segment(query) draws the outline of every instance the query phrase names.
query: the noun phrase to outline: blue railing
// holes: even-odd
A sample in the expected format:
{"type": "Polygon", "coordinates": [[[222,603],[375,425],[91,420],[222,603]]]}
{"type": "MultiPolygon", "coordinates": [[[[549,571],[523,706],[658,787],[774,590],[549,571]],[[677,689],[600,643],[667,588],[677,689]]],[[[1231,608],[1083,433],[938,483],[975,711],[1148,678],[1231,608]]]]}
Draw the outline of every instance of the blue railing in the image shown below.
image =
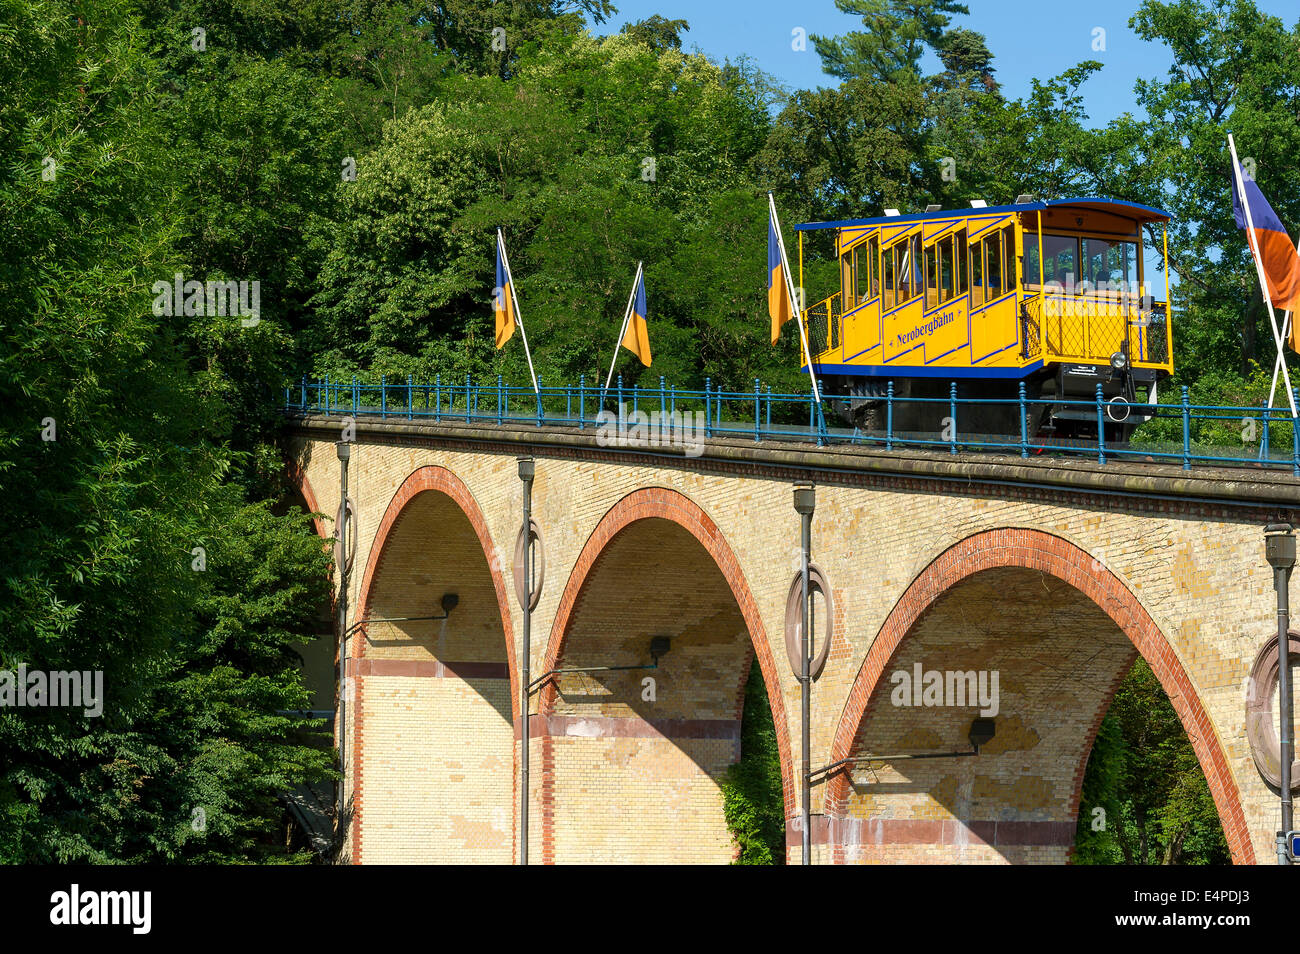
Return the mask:
{"type": "MultiPolygon", "coordinates": [[[[1285,408],[1192,405],[1184,386],[1176,403],[1126,405],[1128,414],[1147,419],[1125,445],[1106,440],[1113,409],[1104,398],[1099,385],[1093,400],[1029,398],[1022,382],[1017,398],[958,398],[954,382],[947,397],[899,397],[891,380],[878,401],[885,426],[873,429],[831,427],[810,393],[779,393],[755,379],[753,391],[729,391],[714,387],[707,377],[703,390],[677,389],[660,380],[658,387],[624,386],[621,376],[604,393],[581,378],[576,386],[515,386],[503,383],[437,377],[431,382],[390,381],[384,376],[377,382],[302,379],[298,386],[285,388],[285,409],[292,411],[455,423],[573,427],[578,430],[626,427],[653,422],[668,430],[685,414],[688,428],[705,437],[728,437],[880,446],[886,449],[913,448],[962,452],[1016,453],[1023,458],[1045,455],[1078,456],[1104,464],[1113,459],[1194,465],[1232,466],[1286,470],[1300,477],[1300,422],[1285,408]],[[1046,409],[1096,422],[1096,438],[1060,440],[1028,434],[1029,411],[1046,409]],[[961,428],[974,409],[1000,408],[1020,421],[1019,434],[983,434],[961,428]],[[907,431],[895,426],[902,415],[922,411],[940,426],[934,431],[907,431]]],[[[827,412],[845,398],[824,396],[827,412]]]]}

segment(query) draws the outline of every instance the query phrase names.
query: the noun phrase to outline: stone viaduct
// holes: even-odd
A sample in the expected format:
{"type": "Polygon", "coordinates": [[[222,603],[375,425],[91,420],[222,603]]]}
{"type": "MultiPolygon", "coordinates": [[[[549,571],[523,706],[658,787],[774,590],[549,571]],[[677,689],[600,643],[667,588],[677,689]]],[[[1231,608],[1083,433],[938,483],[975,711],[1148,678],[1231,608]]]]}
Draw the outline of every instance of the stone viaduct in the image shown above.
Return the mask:
{"type": "MultiPolygon", "coordinates": [[[[799,565],[799,518],[792,508],[792,484],[816,482],[812,558],[828,580],[834,613],[829,658],[812,692],[812,766],[868,754],[963,750],[978,705],[932,707],[891,704],[892,674],[922,670],[998,671],[1001,684],[995,738],[976,757],[885,761],[843,768],[812,789],[814,862],[1063,863],[1070,858],[1088,753],[1117,686],[1139,654],[1149,662],[1182,721],[1213,795],[1235,863],[1272,863],[1278,796],[1256,770],[1246,732],[1246,681],[1252,660],[1276,628],[1272,574],[1263,557],[1263,525],[1278,517],[1300,523],[1300,481],[1286,474],[1157,466],[713,440],[696,459],[664,450],[600,446],[591,430],[360,420],[351,455],[348,493],[355,512],[349,620],[434,616],[445,592],[460,599],[447,620],[363,623],[348,643],[345,795],[351,810],[342,858],[355,863],[512,862],[518,847],[521,611],[511,570],[523,513],[516,456],[536,457],[533,512],[545,549],[544,579],[532,622],[532,670],[645,664],[650,637],[668,635],[672,646],[657,670],[559,674],[530,700],[530,861],[565,862],[728,862],[735,853],[723,816],[719,778],[739,758],[744,688],[752,665],[760,667],[774,719],[783,773],[789,862],[799,860],[799,688],[786,653],[786,605],[799,565]]],[[[339,510],[338,416],[299,415],[289,423],[289,466],[308,510],[334,516],[339,510]]]]}

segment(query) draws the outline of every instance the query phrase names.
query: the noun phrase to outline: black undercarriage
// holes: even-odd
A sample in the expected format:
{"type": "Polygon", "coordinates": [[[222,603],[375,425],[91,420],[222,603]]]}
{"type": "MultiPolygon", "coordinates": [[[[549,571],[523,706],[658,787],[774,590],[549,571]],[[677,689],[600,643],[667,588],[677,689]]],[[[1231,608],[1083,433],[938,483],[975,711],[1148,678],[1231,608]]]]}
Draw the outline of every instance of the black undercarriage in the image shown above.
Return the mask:
{"type": "MultiPolygon", "coordinates": [[[[1096,389],[1101,388],[1101,422],[1106,443],[1127,443],[1134,429],[1150,417],[1134,408],[1152,401],[1159,373],[1154,369],[1055,363],[1022,379],[968,378],[955,381],[956,412],[954,426],[957,433],[1021,436],[1020,385],[1025,387],[1024,413],[1026,437],[1043,440],[1097,440],[1099,420],[1096,389]]],[[[940,378],[892,378],[893,401],[888,400],[890,380],[880,377],[828,375],[823,380],[826,398],[842,421],[861,430],[943,434],[953,418],[953,382],[940,378]]]]}

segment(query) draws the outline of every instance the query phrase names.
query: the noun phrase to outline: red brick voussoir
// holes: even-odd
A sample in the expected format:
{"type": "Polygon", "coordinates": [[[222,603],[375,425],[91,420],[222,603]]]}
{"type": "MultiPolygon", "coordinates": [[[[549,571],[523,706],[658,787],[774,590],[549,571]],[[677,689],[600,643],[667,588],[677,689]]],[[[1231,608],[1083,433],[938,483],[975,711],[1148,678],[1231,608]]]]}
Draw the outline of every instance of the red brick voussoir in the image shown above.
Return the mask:
{"type": "MultiPolygon", "coordinates": [[[[299,461],[289,457],[285,462],[286,474],[290,483],[298,489],[307,507],[309,513],[314,514],[321,512],[317,497],[314,492],[305,470],[299,461]]],[[[318,535],[325,539],[330,537],[321,519],[313,516],[312,520],[314,528],[318,535]]]]}

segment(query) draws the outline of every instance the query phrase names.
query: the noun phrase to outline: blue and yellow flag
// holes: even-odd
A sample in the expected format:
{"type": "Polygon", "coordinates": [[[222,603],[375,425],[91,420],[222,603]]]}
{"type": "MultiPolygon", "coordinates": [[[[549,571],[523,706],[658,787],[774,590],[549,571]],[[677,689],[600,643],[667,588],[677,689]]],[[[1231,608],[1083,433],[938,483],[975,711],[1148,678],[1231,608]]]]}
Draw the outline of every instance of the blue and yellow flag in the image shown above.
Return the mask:
{"type": "Polygon", "coordinates": [[[634,295],[632,311],[621,344],[635,354],[644,366],[649,367],[651,363],[651,354],[648,338],[646,292],[643,272],[638,270],[637,285],[634,295]]]}
{"type": "Polygon", "coordinates": [[[793,309],[789,293],[789,289],[775,220],[770,213],[769,220],[768,274],[768,303],[771,320],[771,342],[774,346],[779,338],[782,326],[793,317],[793,309]]]}
{"type": "Polygon", "coordinates": [[[513,335],[515,328],[515,318],[511,285],[511,278],[505,258],[503,240],[498,230],[496,265],[496,287],[494,291],[493,306],[495,321],[495,340],[497,349],[503,347],[513,335]]]}

